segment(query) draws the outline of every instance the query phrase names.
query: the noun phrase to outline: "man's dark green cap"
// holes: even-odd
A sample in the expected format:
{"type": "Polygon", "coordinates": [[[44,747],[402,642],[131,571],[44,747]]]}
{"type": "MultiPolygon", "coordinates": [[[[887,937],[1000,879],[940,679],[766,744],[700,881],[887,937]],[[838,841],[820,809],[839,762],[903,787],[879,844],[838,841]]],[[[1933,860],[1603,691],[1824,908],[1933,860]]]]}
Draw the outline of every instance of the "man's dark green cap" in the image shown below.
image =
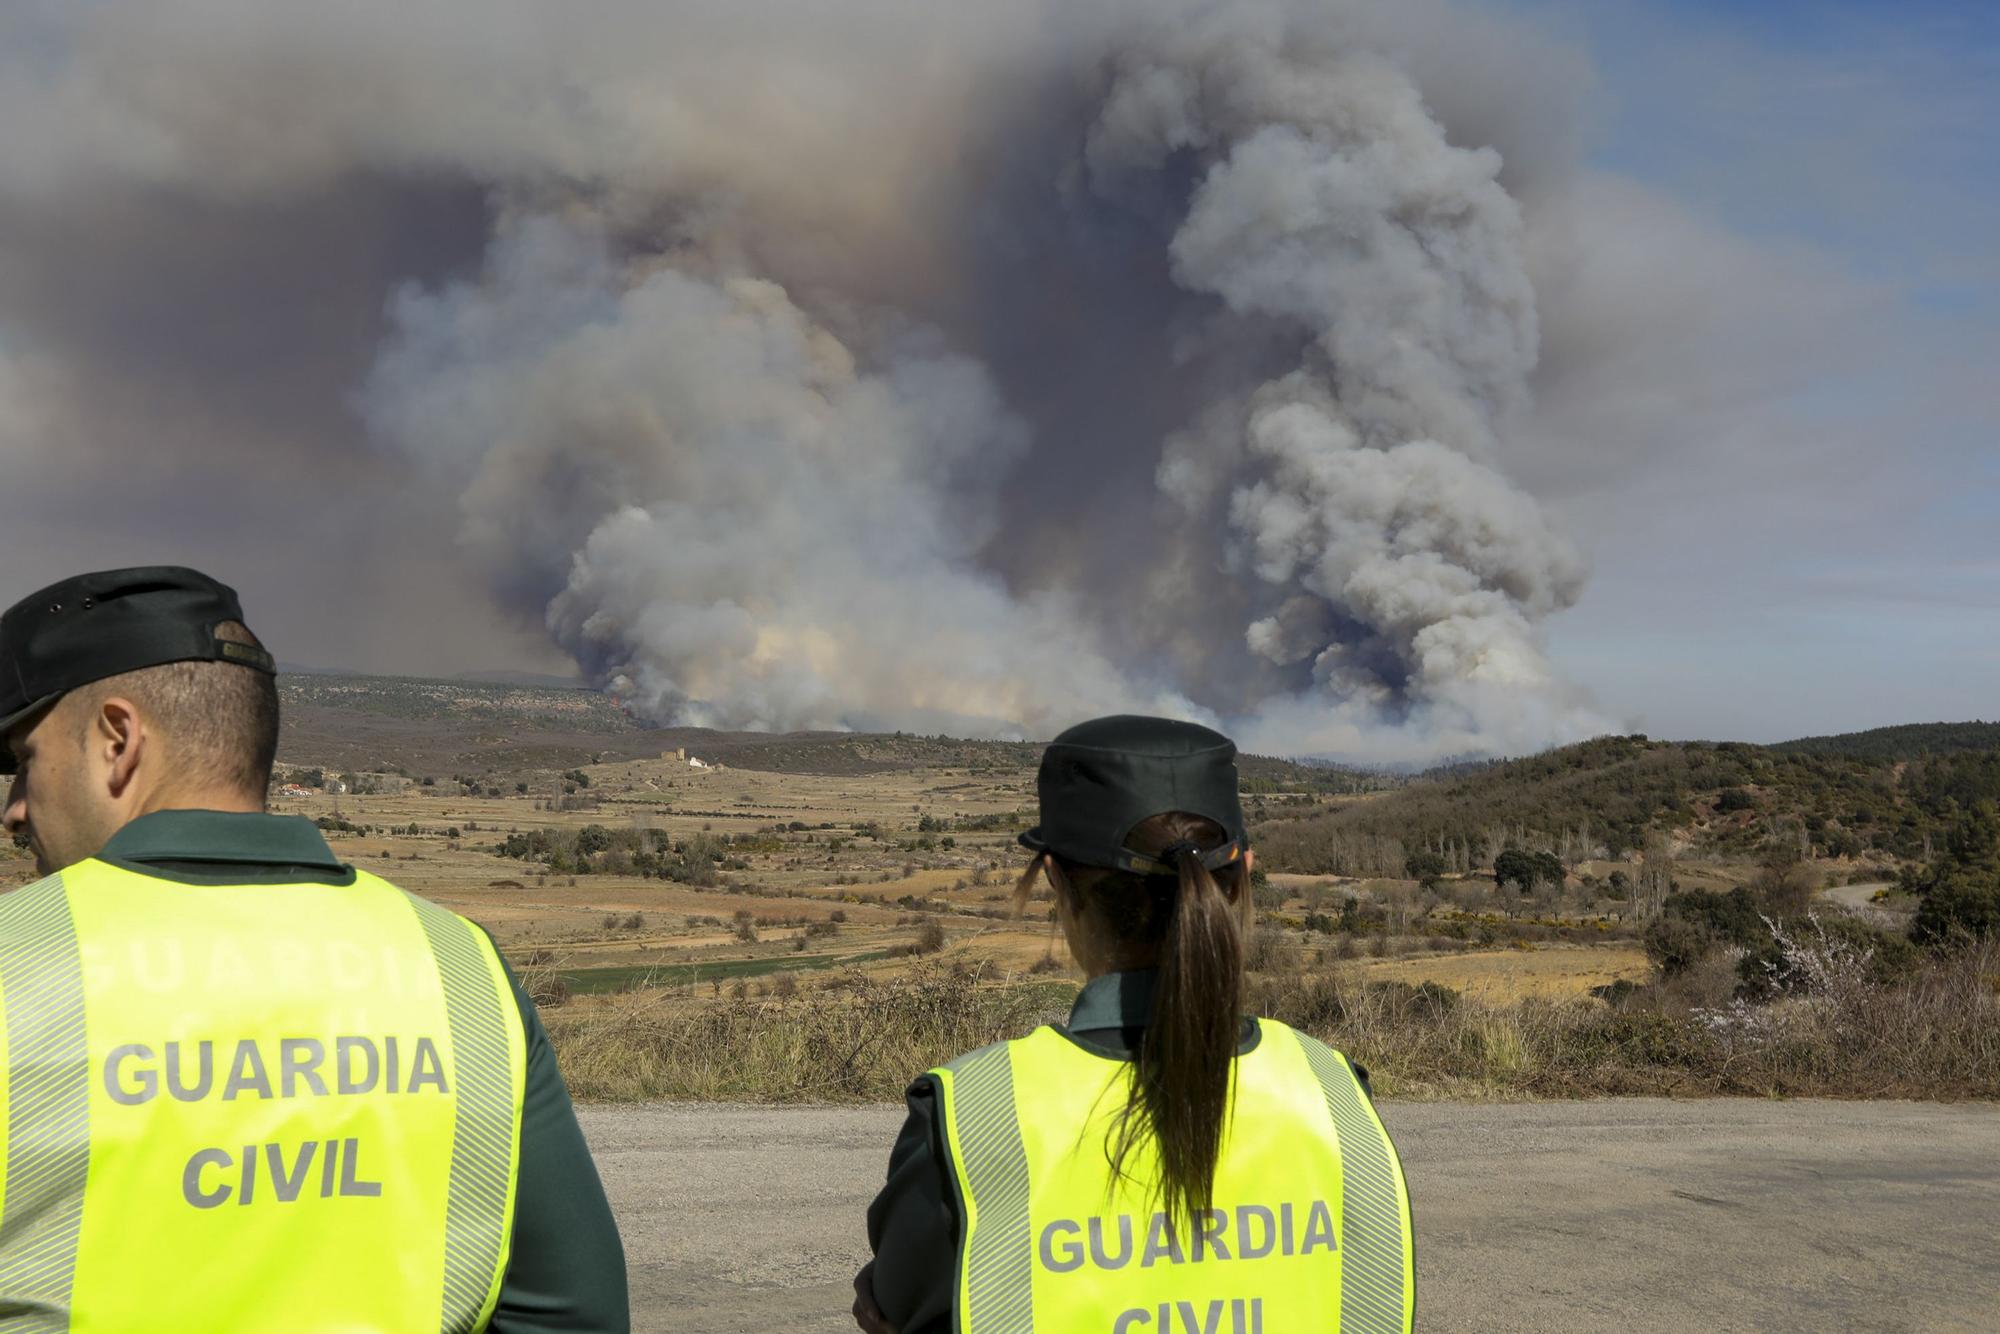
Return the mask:
{"type": "Polygon", "coordinates": [[[1161,860],[1125,847],[1127,838],[1141,821],[1172,811],[1205,817],[1221,827],[1226,837],[1220,845],[1191,848],[1212,871],[1239,859],[1248,845],[1239,794],[1235,744],[1220,733],[1194,723],[1134,715],[1118,715],[1084,722],[1061,733],[1046,749],[1038,772],[1039,824],[1019,837],[1022,845],[1036,852],[1048,852],[1074,863],[1153,875],[1172,871],[1172,857],[1161,860]]]}
{"type": "Polygon", "coordinates": [[[71,689],[123,673],[180,661],[222,661],[275,675],[275,662],[261,647],[218,639],[217,628],[224,623],[245,621],[236,591],[195,570],[159,565],[77,575],[31,595],[0,616],[0,773],[12,774],[18,766],[6,742],[7,733],[47,709],[71,689]]]}

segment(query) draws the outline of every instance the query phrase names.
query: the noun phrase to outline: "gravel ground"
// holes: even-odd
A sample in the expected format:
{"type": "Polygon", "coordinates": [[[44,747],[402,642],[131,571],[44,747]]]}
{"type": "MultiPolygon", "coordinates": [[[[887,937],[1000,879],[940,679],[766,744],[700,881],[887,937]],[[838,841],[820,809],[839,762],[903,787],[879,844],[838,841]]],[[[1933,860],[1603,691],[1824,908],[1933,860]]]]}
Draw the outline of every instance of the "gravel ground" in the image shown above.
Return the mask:
{"type": "MultiPolygon", "coordinates": [[[[2000,1112],[1992,1104],[1621,1100],[1538,1104],[1383,1104],[1412,1185],[1422,1330],[1996,1330],[2000,1320],[2000,1112]]],[[[862,1215],[880,1180],[902,1109],[654,1105],[585,1107],[580,1113],[623,1228],[637,1331],[848,1331],[851,1274],[868,1257],[862,1215]]]]}

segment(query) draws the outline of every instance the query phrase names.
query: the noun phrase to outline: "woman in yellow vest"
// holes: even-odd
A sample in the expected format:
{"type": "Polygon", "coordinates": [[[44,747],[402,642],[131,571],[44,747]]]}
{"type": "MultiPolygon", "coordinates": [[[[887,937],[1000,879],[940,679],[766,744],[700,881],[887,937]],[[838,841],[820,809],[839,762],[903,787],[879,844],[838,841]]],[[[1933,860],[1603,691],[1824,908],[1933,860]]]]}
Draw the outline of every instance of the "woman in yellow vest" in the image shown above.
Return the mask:
{"type": "Polygon", "coordinates": [[[1045,877],[1074,959],[1090,975],[1068,1021],[961,1057],[917,1080],[884,1187],[867,1216],[874,1261],[856,1278],[856,1321],[871,1334],[1069,1334],[1293,1334],[1297,1331],[1407,1332],[1415,1309],[1409,1203],[1400,1165],[1357,1070],[1336,1051],[1275,1021],[1241,1019],[1244,932],[1251,919],[1250,865],[1231,741],[1204,726],[1118,715],[1066,730],[1045,752],[1038,778],[1041,823],[1020,840],[1037,855],[1021,879],[1021,903],[1045,877]]]}

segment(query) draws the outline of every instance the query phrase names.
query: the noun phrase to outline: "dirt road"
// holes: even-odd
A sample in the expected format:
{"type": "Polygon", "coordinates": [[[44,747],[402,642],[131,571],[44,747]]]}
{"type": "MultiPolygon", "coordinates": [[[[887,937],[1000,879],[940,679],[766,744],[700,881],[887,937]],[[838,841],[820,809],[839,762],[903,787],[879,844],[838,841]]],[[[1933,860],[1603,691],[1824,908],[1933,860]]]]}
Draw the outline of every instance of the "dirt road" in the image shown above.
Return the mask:
{"type": "MultiPolygon", "coordinates": [[[[1406,1160],[1417,1217],[1420,1328],[1428,1330],[1991,1330],[2000,1296],[2000,1113],[1991,1105],[1633,1100],[1509,1105],[1385,1104],[1385,1118],[1406,1160]]],[[[862,1213],[879,1182],[900,1110],[651,1105],[584,1108],[582,1115],[625,1235],[638,1331],[843,1331],[852,1273],[866,1257],[862,1213]]]]}
{"type": "Polygon", "coordinates": [[[1874,906],[1873,897],[1876,893],[1894,887],[1884,882],[1876,882],[1827,887],[1821,892],[1823,897],[1853,911],[1867,910],[1874,906]]]}

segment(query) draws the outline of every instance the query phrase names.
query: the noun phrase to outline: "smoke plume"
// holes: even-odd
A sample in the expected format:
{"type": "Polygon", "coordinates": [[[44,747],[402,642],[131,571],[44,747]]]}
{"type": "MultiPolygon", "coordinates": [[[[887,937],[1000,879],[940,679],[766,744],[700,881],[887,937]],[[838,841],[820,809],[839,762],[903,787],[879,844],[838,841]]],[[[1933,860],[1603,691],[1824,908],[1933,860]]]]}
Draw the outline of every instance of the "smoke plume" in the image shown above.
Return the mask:
{"type": "Polygon", "coordinates": [[[503,606],[535,616],[585,673],[657,719],[748,728],[872,727],[1043,735],[1088,714],[1138,708],[1210,719],[1266,749],[1408,754],[1532,748],[1606,727],[1547,659],[1540,628],[1582,590],[1583,561],[1506,467],[1529,404],[1539,338],[1527,207],[1574,171],[1557,135],[1574,95],[1560,54],[1440,5],[1311,0],[984,5],[604,4],[557,23],[548,7],[504,2],[446,12],[370,2],[285,13],[240,1],[133,2],[21,19],[35,77],[0,66],[0,107],[17,129],[0,148],[0,214],[139,190],[198,197],[237,214],[369,192],[481,200],[484,221],[469,246],[450,227],[386,300],[339,410],[450,517],[461,551],[503,606]]]}

